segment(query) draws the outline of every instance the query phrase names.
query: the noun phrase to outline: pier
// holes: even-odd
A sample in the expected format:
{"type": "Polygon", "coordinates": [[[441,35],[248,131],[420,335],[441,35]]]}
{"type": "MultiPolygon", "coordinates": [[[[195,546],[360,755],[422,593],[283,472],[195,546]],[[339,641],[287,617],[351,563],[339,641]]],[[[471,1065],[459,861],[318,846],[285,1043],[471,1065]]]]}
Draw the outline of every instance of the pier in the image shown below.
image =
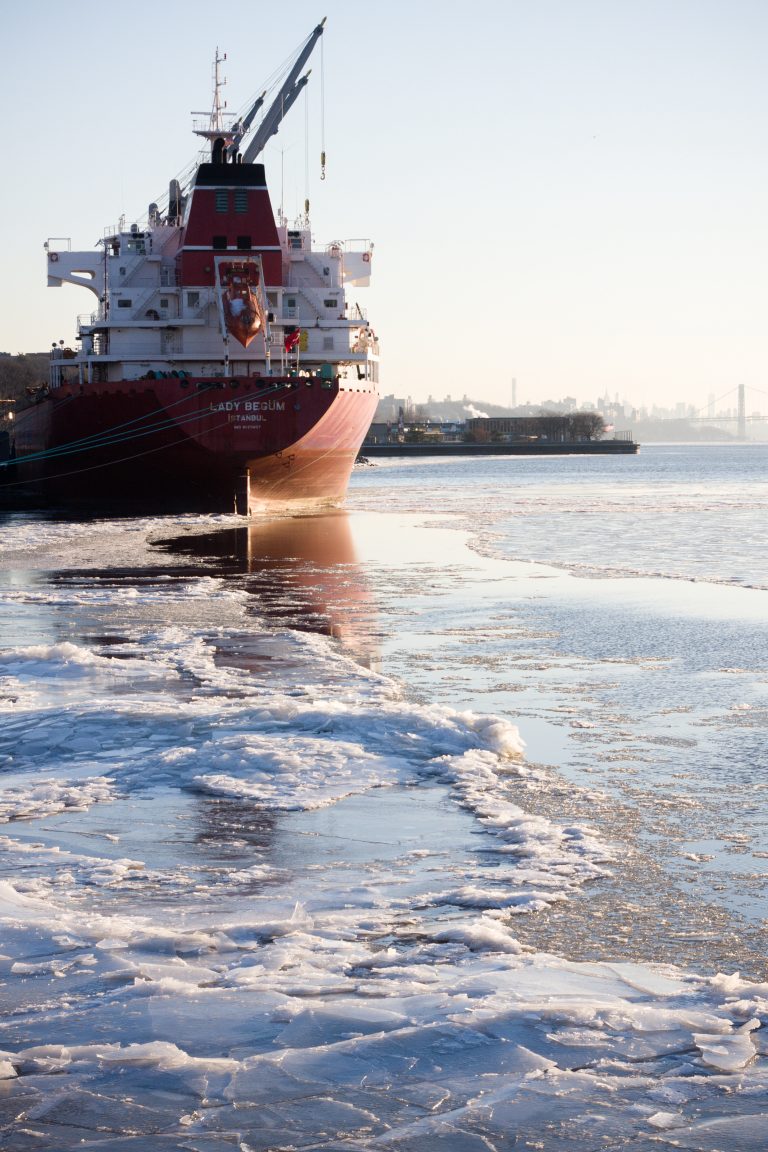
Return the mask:
{"type": "Polygon", "coordinates": [[[405,458],[433,456],[547,456],[578,455],[616,455],[637,454],[640,445],[630,439],[598,441],[550,442],[545,441],[510,443],[462,443],[448,442],[386,443],[363,443],[360,455],[366,458],[383,457],[401,457],[405,458]]]}

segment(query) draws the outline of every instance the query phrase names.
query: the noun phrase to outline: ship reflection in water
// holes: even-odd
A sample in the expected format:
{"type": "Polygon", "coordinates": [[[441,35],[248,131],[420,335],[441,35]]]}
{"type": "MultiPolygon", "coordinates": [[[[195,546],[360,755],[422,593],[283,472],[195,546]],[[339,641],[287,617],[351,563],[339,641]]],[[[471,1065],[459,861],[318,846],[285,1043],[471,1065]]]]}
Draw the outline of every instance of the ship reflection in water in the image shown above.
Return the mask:
{"type": "Polygon", "coordinates": [[[370,585],[356,554],[348,514],[342,510],[330,510],[322,513],[251,522],[244,526],[161,542],[164,548],[174,553],[214,560],[221,573],[246,575],[245,588],[256,599],[251,611],[270,625],[281,624],[286,628],[329,636],[340,643],[346,653],[367,668],[376,668],[374,609],[370,585]]]}

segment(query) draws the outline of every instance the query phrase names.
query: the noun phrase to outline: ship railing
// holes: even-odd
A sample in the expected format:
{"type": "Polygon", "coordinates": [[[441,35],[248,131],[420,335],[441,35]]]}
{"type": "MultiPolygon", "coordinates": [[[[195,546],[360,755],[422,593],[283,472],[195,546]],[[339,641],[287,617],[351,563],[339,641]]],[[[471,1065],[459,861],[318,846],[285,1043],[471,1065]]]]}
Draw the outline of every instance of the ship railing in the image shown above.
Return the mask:
{"type": "MultiPolygon", "coordinates": [[[[320,322],[326,321],[331,294],[338,305],[333,310],[334,319],[345,321],[351,325],[367,322],[367,310],[355,302],[351,304],[344,299],[344,290],[338,286],[324,285],[320,288],[303,285],[294,285],[289,290],[291,296],[303,297],[320,322]]],[[[278,323],[285,321],[292,323],[300,319],[301,310],[299,304],[293,307],[286,304],[284,296],[278,323]]]]}
{"type": "Polygon", "coordinates": [[[344,302],[341,310],[337,318],[346,322],[350,327],[367,322],[367,310],[359,307],[358,305],[354,305],[344,302]]]}
{"type": "Polygon", "coordinates": [[[290,253],[303,253],[309,250],[307,240],[309,235],[304,228],[296,227],[291,229],[286,229],[286,246],[290,253]]]}
{"type": "Polygon", "coordinates": [[[99,318],[95,315],[90,317],[78,317],[78,338],[83,342],[82,351],[77,354],[77,359],[84,359],[91,355],[100,355],[106,351],[107,340],[104,332],[90,330],[92,326],[97,323],[99,318]],[[83,334],[84,328],[90,329],[83,334]]]}
{"type": "Polygon", "coordinates": [[[148,228],[148,223],[146,220],[140,221],[132,221],[128,227],[126,216],[121,216],[117,225],[113,226],[108,226],[103,228],[102,239],[108,242],[121,237],[126,237],[143,238],[145,232],[148,228]]]}
{"type": "Polygon", "coordinates": [[[55,237],[49,237],[44,244],[45,249],[50,252],[71,251],[71,238],[55,237]]]}
{"type": "Polygon", "coordinates": [[[342,255],[347,252],[370,251],[374,246],[369,238],[354,238],[341,241],[335,241],[325,246],[325,251],[328,255],[337,257],[342,255]]]}
{"type": "MultiPolygon", "coordinates": [[[[347,325],[343,324],[330,325],[342,329],[347,326],[367,323],[367,310],[361,308],[356,304],[352,306],[344,304],[341,311],[333,316],[336,321],[345,321],[347,325]]],[[[276,316],[274,323],[279,326],[285,324],[295,324],[300,322],[301,311],[298,306],[291,308],[284,305],[281,313],[276,316]]],[[[314,302],[308,293],[303,293],[307,298],[311,306],[318,314],[318,320],[321,325],[328,325],[329,321],[325,314],[325,310],[314,302]]],[[[317,326],[313,323],[310,327],[317,326]]],[[[307,324],[301,325],[306,328],[307,324]]]]}
{"type": "MultiPolygon", "coordinates": [[[[167,322],[174,323],[181,319],[174,308],[163,308],[145,307],[151,297],[147,297],[136,308],[132,309],[129,315],[119,318],[125,323],[137,326],[146,322],[167,322]]],[[[107,318],[102,311],[90,314],[82,314],[77,316],[77,325],[78,335],[82,334],[83,330],[92,328],[106,322],[107,318]]],[[[206,301],[195,310],[192,319],[199,319],[204,316],[210,303],[206,301]]]]}

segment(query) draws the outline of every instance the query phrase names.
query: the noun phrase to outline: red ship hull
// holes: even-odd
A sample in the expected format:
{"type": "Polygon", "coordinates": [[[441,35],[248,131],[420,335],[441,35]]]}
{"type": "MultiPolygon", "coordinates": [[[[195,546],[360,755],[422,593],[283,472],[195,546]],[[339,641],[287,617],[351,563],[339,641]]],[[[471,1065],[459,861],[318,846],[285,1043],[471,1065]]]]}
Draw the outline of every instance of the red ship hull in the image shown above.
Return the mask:
{"type": "Polygon", "coordinates": [[[354,462],[375,410],[377,397],[375,390],[343,388],[338,383],[309,378],[240,377],[208,379],[166,377],[61,388],[19,413],[16,428],[16,462],[9,483],[35,492],[44,502],[61,506],[103,503],[155,508],[176,506],[205,511],[279,512],[338,503],[344,496],[354,462]],[[251,498],[242,496],[245,479],[251,498]]]}

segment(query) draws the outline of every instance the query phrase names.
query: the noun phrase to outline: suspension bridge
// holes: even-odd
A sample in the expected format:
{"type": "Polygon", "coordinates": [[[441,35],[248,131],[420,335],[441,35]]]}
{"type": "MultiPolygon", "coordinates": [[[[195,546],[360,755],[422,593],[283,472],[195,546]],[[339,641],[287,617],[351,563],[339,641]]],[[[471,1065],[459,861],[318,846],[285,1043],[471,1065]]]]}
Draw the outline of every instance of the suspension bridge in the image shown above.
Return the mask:
{"type": "MultiPolygon", "coordinates": [[[[740,440],[747,440],[747,425],[752,424],[768,424],[768,415],[756,412],[747,415],[747,393],[751,396],[768,397],[768,392],[752,387],[748,388],[742,383],[718,397],[710,398],[707,404],[693,413],[680,417],[666,417],[669,422],[679,421],[689,423],[707,423],[721,425],[736,426],[736,437],[740,440]],[[736,411],[716,412],[716,406],[731,398],[736,400],[736,411]]],[[[762,408],[768,408],[765,404],[762,408]]]]}

